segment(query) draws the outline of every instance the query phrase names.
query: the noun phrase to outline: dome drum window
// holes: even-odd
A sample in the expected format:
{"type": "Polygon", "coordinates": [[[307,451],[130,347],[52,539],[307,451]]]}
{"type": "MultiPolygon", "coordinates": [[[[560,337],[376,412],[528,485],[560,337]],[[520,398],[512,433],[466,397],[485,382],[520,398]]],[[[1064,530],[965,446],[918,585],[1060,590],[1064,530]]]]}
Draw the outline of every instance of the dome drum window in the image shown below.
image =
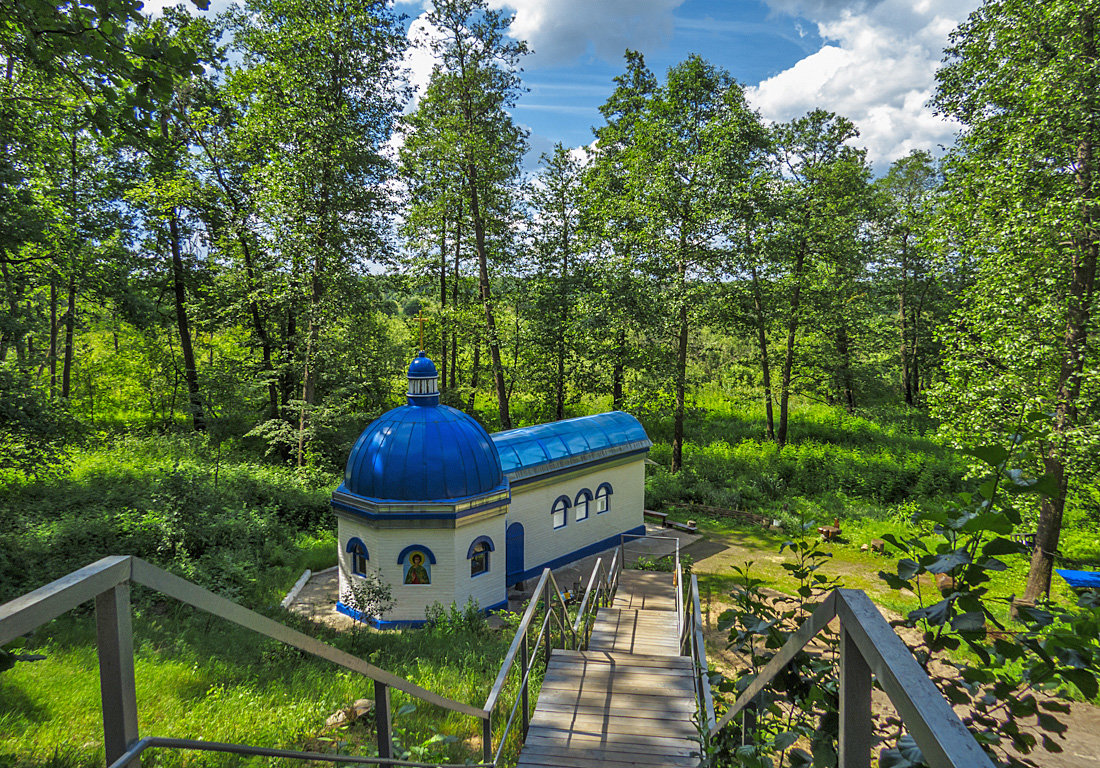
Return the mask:
{"type": "Polygon", "coordinates": [[[609,483],[605,482],[599,485],[596,492],[595,504],[597,514],[606,512],[610,507],[610,498],[613,493],[613,488],[609,483]]]}
{"type": "Polygon", "coordinates": [[[569,497],[564,495],[557,498],[554,503],[551,510],[553,529],[559,529],[565,527],[567,520],[567,515],[568,511],[571,506],[571,501],[569,497]]]}
{"type": "Polygon", "coordinates": [[[478,536],[470,546],[466,557],[470,560],[471,578],[490,571],[490,552],[494,551],[494,546],[492,540],[487,536],[478,536]]]}
{"type": "Polygon", "coordinates": [[[590,490],[586,488],[579,491],[574,501],[575,519],[578,522],[587,519],[589,515],[589,510],[592,498],[592,494],[590,490]]]}
{"type": "Polygon", "coordinates": [[[361,576],[366,576],[367,562],[369,559],[367,548],[361,539],[354,537],[347,542],[346,551],[351,555],[351,569],[353,574],[361,576]]]}

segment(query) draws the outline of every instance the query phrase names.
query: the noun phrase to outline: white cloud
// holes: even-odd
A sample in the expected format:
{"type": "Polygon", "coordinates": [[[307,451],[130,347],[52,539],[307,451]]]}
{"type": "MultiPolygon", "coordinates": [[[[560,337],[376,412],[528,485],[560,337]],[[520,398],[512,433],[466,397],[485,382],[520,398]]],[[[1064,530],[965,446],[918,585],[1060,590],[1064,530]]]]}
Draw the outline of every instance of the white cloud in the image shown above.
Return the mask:
{"type": "Polygon", "coordinates": [[[509,34],[516,39],[527,41],[534,52],[524,63],[525,67],[568,65],[589,54],[611,63],[618,63],[627,48],[649,52],[665,43],[673,33],[673,12],[685,0],[521,0],[490,0],[490,6],[497,9],[504,8],[514,13],[514,20],[509,34]]]}
{"type": "Polygon", "coordinates": [[[856,144],[867,147],[869,158],[881,173],[885,165],[915,149],[935,150],[938,145],[951,143],[958,126],[935,117],[927,103],[935,88],[934,76],[949,34],[979,4],[977,0],[882,0],[876,4],[832,2],[828,0],[770,0],[773,9],[800,14],[817,24],[819,34],[827,42],[821,49],[747,91],[748,98],[768,120],[787,121],[820,106],[853,120],[862,133],[856,144]]]}

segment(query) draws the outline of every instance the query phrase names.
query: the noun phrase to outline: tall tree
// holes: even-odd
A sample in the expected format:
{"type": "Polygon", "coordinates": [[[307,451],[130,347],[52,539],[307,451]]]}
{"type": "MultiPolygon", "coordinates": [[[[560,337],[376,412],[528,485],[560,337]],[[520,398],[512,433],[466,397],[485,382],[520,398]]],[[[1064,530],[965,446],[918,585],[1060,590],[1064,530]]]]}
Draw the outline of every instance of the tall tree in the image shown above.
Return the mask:
{"type": "MultiPolygon", "coordinates": [[[[855,271],[849,263],[855,226],[853,220],[860,208],[857,200],[865,191],[869,176],[862,151],[851,147],[847,142],[859,135],[852,121],[823,110],[814,110],[805,116],[777,127],[776,149],[782,181],[777,190],[781,212],[781,226],[774,245],[782,252],[783,289],[786,296],[783,306],[786,322],[785,345],[779,392],[779,420],[774,438],[780,447],[787,443],[789,424],[789,399],[792,392],[799,336],[810,303],[805,293],[815,285],[811,280],[815,277],[830,281],[839,279],[848,286],[855,271]]],[[[842,314],[829,316],[830,331],[834,341],[841,375],[850,370],[848,344],[850,333],[846,315],[842,314]]]]}
{"type": "Polygon", "coordinates": [[[653,273],[665,282],[675,348],[673,387],[675,400],[671,471],[678,472],[682,465],[689,343],[699,281],[717,271],[723,218],[744,192],[751,166],[750,158],[765,139],[758,117],[747,107],[741,87],[725,72],[695,55],[669,70],[666,83],[652,96],[635,128],[635,146],[630,158],[629,194],[637,200],[644,217],[644,227],[653,273]]]}
{"type": "Polygon", "coordinates": [[[564,418],[565,410],[567,373],[574,370],[574,348],[576,341],[574,308],[578,300],[577,284],[581,266],[578,262],[581,164],[559,142],[552,155],[542,155],[542,169],[533,184],[530,197],[535,271],[531,283],[532,301],[530,322],[534,329],[531,337],[532,363],[529,367],[537,393],[544,396],[551,406],[548,410],[559,420],[564,418]]]}
{"type": "Polygon", "coordinates": [[[1088,406],[1095,402],[1094,296],[1100,231],[1098,148],[1100,144],[1100,4],[1095,0],[1050,0],[1041,4],[1018,0],[987,0],[953,33],[938,80],[936,107],[964,124],[949,169],[955,249],[979,260],[977,279],[959,310],[948,366],[952,373],[940,399],[939,415],[954,419],[955,429],[1012,434],[1020,411],[1051,411],[1045,437],[1035,445],[1053,487],[1041,503],[1034,550],[1023,600],[1031,602],[1048,590],[1068,495],[1073,487],[1073,464],[1097,431],[1088,406]]]}
{"type": "Polygon", "coordinates": [[[426,43],[439,60],[422,100],[433,104],[434,133],[450,149],[459,164],[464,183],[465,203],[473,229],[475,254],[478,264],[479,293],[484,313],[486,335],[501,426],[508,430],[512,425],[491,282],[490,255],[493,227],[500,229],[498,236],[507,234],[500,213],[508,210],[518,197],[515,188],[526,143],[525,131],[516,126],[507,110],[513,106],[520,90],[519,61],[527,51],[526,43],[506,39],[511,18],[498,10],[489,10],[486,0],[439,0],[426,17],[435,30],[426,43]]]}
{"type": "Polygon", "coordinates": [[[922,390],[927,383],[924,373],[925,354],[930,344],[930,332],[936,280],[930,250],[932,219],[939,178],[930,154],[924,151],[915,151],[893,163],[885,176],[876,182],[881,226],[880,261],[886,269],[883,278],[893,283],[892,291],[896,299],[897,313],[899,378],[904,402],[911,407],[920,402],[922,390]]]}
{"type": "Polygon", "coordinates": [[[611,365],[599,366],[610,370],[610,387],[613,409],[623,409],[625,402],[628,369],[640,359],[641,338],[659,321],[659,313],[654,311],[652,283],[644,279],[642,267],[642,237],[644,216],[630,190],[631,160],[636,142],[636,129],[648,102],[658,88],[658,81],[646,65],[641,52],[626,50],[626,72],[615,77],[616,88],[600,110],[606,122],[594,130],[596,139],[585,174],[581,209],[585,248],[596,255],[593,281],[595,301],[589,302],[588,313],[593,318],[591,338],[611,365]]]}
{"type": "MultiPolygon", "coordinates": [[[[229,85],[242,105],[242,129],[265,160],[250,171],[263,195],[258,201],[271,248],[282,256],[291,276],[291,288],[305,315],[305,343],[294,342],[302,369],[298,459],[302,461],[307,411],[316,403],[322,330],[332,321],[333,289],[343,284],[340,278],[369,258],[380,258],[385,248],[387,197],[384,185],[393,171],[382,150],[391,133],[404,93],[397,68],[405,39],[393,14],[382,0],[336,3],[329,0],[252,0],[233,17],[234,45],[243,56],[243,66],[229,70],[229,85]]],[[[292,341],[297,334],[297,313],[292,306],[286,336],[292,341]]]]}

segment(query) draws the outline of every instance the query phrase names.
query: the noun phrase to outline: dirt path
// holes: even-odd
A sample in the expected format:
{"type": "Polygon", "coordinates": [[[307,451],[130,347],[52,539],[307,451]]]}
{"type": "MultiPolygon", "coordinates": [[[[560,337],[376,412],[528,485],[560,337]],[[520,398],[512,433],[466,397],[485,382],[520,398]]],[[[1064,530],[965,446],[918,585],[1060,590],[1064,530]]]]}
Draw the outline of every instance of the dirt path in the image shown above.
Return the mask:
{"type": "MultiPolygon", "coordinates": [[[[785,575],[780,565],[786,558],[777,552],[778,546],[767,548],[754,534],[708,536],[685,550],[695,559],[694,570],[696,574],[730,575],[732,565],[743,566],[747,561],[753,561],[752,572],[761,577],[785,575]]],[[[1048,753],[1040,746],[1029,756],[1020,756],[1044,768],[1100,768],[1100,707],[1074,702],[1069,713],[1056,715],[1068,726],[1064,739],[1053,738],[1064,748],[1062,753],[1048,753]]],[[[744,667],[744,661],[740,655],[728,649],[726,633],[716,629],[717,617],[729,607],[728,596],[721,593],[711,593],[704,596],[703,605],[709,663],[726,675],[744,667]]],[[[872,561],[862,567],[859,563],[838,561],[827,569],[829,574],[843,578],[845,583],[865,589],[873,600],[878,600],[880,591],[863,586],[880,570],[872,561]]],[[[876,716],[896,714],[885,693],[877,690],[873,694],[872,708],[876,716]]],[[[908,641],[916,642],[920,635],[914,630],[900,629],[899,634],[908,641]]],[[[951,674],[954,669],[945,665],[933,666],[933,674],[951,674]]],[[[887,620],[901,618],[898,614],[880,607],[887,620]]],[[[961,716],[966,710],[956,706],[956,710],[961,716]]]]}

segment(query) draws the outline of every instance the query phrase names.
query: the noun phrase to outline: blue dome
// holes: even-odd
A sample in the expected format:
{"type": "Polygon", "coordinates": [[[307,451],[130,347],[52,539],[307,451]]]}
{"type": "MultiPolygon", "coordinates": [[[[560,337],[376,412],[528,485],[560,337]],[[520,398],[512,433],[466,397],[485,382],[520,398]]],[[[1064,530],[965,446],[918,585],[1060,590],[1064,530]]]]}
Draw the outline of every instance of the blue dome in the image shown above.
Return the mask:
{"type": "MultiPolygon", "coordinates": [[[[470,416],[451,407],[440,405],[429,407],[406,405],[389,411],[370,424],[362,433],[349,453],[342,491],[375,500],[414,501],[450,500],[479,495],[506,486],[497,449],[485,430],[470,416]]],[[[410,369],[423,359],[435,370],[429,359],[417,357],[410,369]]]]}
{"type": "Polygon", "coordinates": [[[427,357],[425,352],[422,350],[410,365],[407,374],[409,378],[425,378],[438,376],[437,370],[431,359],[427,357]]]}

